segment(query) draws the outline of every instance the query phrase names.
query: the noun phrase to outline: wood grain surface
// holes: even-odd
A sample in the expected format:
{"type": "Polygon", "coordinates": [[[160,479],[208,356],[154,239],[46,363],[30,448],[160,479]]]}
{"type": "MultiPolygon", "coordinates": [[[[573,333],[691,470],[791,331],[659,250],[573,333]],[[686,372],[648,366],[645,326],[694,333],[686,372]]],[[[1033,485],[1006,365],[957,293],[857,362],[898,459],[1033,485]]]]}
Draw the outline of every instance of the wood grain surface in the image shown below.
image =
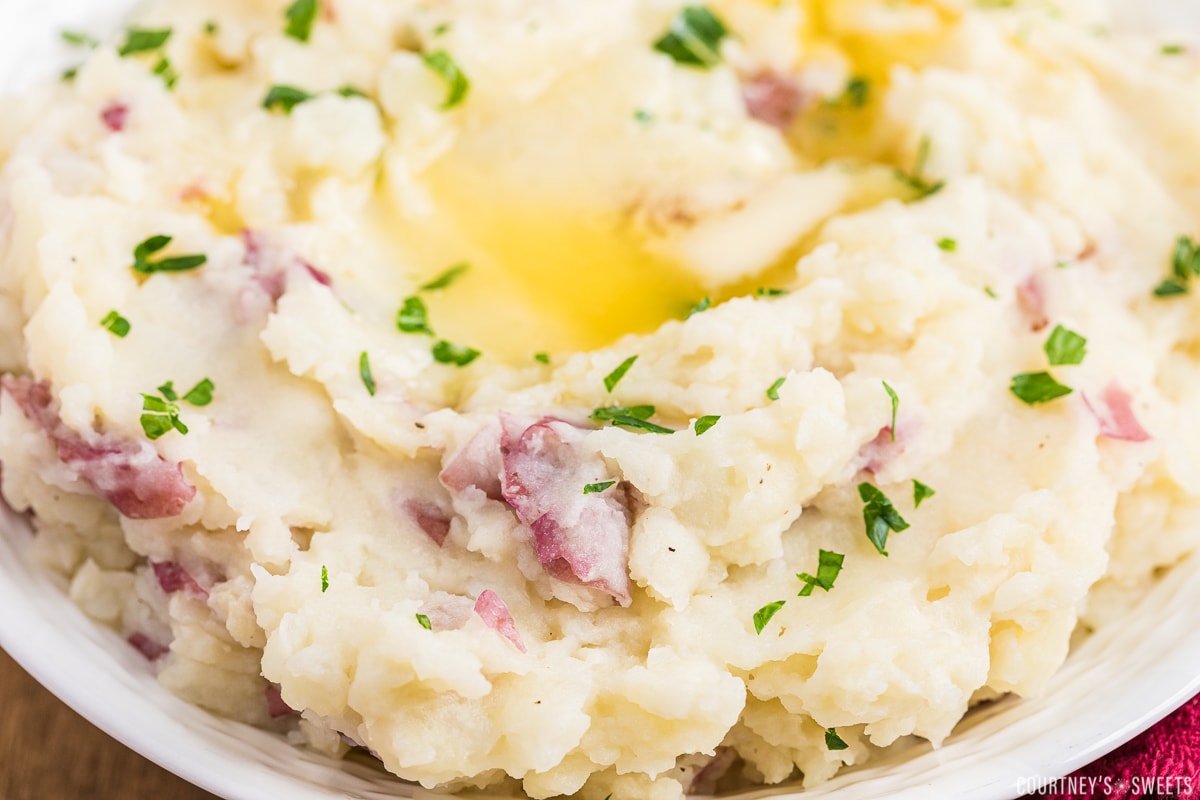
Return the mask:
{"type": "Polygon", "coordinates": [[[193,786],[148,761],[109,737],[71,710],[33,680],[4,652],[0,650],[0,800],[216,800],[215,796],[193,786]]]}

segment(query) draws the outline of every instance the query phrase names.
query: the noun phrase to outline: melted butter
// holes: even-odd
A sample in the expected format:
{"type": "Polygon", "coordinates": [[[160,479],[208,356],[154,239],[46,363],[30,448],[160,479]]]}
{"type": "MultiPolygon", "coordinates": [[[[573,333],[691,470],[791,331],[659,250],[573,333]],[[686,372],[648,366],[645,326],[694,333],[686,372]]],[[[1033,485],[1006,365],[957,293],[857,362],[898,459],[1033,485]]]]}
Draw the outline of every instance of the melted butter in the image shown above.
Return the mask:
{"type": "Polygon", "coordinates": [[[527,197],[507,187],[488,186],[488,180],[451,165],[442,165],[427,175],[436,210],[432,218],[408,219],[386,204],[378,224],[388,231],[417,285],[430,281],[455,263],[468,262],[471,268],[446,289],[425,294],[431,324],[439,337],[478,349],[490,356],[512,364],[528,363],[536,352],[565,353],[604,347],[626,334],[650,333],[669,319],[680,319],[706,294],[681,266],[647,251],[644,237],[617,214],[562,206],[547,198],[527,197]]]}

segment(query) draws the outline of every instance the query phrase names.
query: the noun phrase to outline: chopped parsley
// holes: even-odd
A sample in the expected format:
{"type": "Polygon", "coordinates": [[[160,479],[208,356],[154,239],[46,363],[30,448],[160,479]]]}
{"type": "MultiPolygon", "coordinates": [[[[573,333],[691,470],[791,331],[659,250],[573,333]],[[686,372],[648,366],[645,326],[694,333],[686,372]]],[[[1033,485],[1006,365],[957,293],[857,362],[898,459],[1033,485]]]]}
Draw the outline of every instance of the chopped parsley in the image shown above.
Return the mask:
{"type": "Polygon", "coordinates": [[[336,94],[344,98],[357,98],[370,99],[369,95],[364,91],[352,85],[347,84],[340,87],[336,90],[336,94]]]}
{"type": "Polygon", "coordinates": [[[168,89],[173,89],[179,79],[179,75],[172,65],[168,58],[164,56],[159,59],[151,70],[154,75],[161,77],[164,83],[168,89]]]}
{"type": "Polygon", "coordinates": [[[998,298],[998,294],[996,292],[993,288],[989,286],[983,287],[983,291],[989,298],[996,299],[998,298]]]}
{"type": "Polygon", "coordinates": [[[85,33],[75,31],[65,30],[61,32],[61,39],[68,44],[79,47],[94,48],[100,44],[99,40],[85,33]]]}
{"type": "Polygon", "coordinates": [[[627,358],[602,380],[608,393],[611,393],[637,360],[639,356],[635,355],[627,358]]]}
{"type": "Polygon", "coordinates": [[[77,77],[80,67],[78,66],[66,69],[60,74],[60,79],[64,82],[70,83],[77,77]]]}
{"type": "Polygon", "coordinates": [[[790,292],[786,289],[770,287],[760,287],[755,291],[756,296],[763,297],[774,297],[787,295],[790,292]]]}
{"type": "Polygon", "coordinates": [[[875,486],[865,482],[858,485],[858,492],[864,503],[863,515],[867,537],[881,555],[887,556],[886,545],[890,531],[898,532],[908,529],[909,525],[898,512],[888,497],[875,486]]]}
{"type": "Polygon", "coordinates": [[[373,376],[367,351],[362,351],[360,355],[359,364],[359,372],[361,380],[369,395],[374,397],[376,393],[376,384],[373,376]]]}
{"type": "Polygon", "coordinates": [[[173,381],[167,381],[166,383],[158,387],[157,388],[161,395],[169,401],[174,402],[178,401],[179,398],[177,392],[175,391],[173,381]]]}
{"type": "Polygon", "coordinates": [[[415,618],[418,624],[423,628],[427,630],[432,630],[431,622],[427,615],[420,613],[416,613],[415,618]]]}
{"type": "Polygon", "coordinates": [[[314,98],[314,95],[300,88],[287,85],[272,85],[262,103],[262,107],[269,110],[278,109],[289,115],[295,107],[314,98]]]}
{"type": "Polygon", "coordinates": [[[447,288],[471,268],[469,263],[461,262],[449,268],[433,280],[419,287],[419,291],[430,291],[441,290],[447,288]]]}
{"type": "Polygon", "coordinates": [[[839,751],[848,749],[849,745],[838,735],[835,728],[830,728],[825,731],[825,741],[827,749],[831,751],[839,751]]]}
{"type": "Polygon", "coordinates": [[[639,405],[630,407],[620,406],[608,406],[594,409],[590,416],[592,420],[602,422],[607,421],[617,426],[661,434],[673,434],[675,430],[649,422],[649,418],[654,415],[656,408],[652,405],[639,405]]]}
{"type": "Polygon", "coordinates": [[[208,20],[203,27],[203,31],[206,35],[213,36],[219,33],[220,28],[218,22],[215,20],[208,20]]]}
{"type": "Polygon", "coordinates": [[[183,395],[182,399],[186,402],[197,407],[203,407],[211,404],[215,387],[214,383],[209,378],[204,378],[183,395]]]}
{"type": "Polygon", "coordinates": [[[724,23],[705,6],[685,6],[673,19],[667,32],[653,44],[654,49],[670,57],[678,64],[706,69],[710,69],[721,62],[720,45],[729,33],[724,23]]]}
{"type": "Polygon", "coordinates": [[[695,435],[700,436],[715,426],[720,419],[719,415],[707,415],[701,417],[696,420],[694,425],[695,435]]]}
{"type": "Polygon", "coordinates": [[[764,606],[754,613],[753,620],[756,634],[761,635],[762,631],[769,622],[775,615],[785,604],[786,600],[778,600],[764,606]]]}
{"type": "Polygon", "coordinates": [[[583,488],[583,494],[587,495],[590,494],[601,493],[615,485],[617,483],[616,479],[607,481],[587,484],[583,488]]]}
{"type": "Polygon", "coordinates": [[[1171,262],[1171,276],[1161,282],[1153,291],[1154,297],[1168,297],[1187,293],[1190,281],[1195,276],[1200,275],[1200,245],[1187,236],[1181,236],[1176,239],[1171,262]]]}
{"type": "Polygon", "coordinates": [[[1187,46],[1180,44],[1167,44],[1162,46],[1160,52],[1164,55],[1179,55],[1187,52],[1187,46]]]}
{"type": "Polygon", "coordinates": [[[539,352],[534,354],[533,359],[538,362],[545,365],[549,365],[551,363],[551,359],[548,353],[544,352],[539,352]]]}
{"type": "Polygon", "coordinates": [[[125,41],[118,50],[119,55],[123,57],[155,51],[164,46],[173,34],[173,29],[134,29],[127,30],[125,41]]]}
{"type": "Polygon", "coordinates": [[[296,0],[285,10],[285,17],[287,21],[285,32],[287,36],[305,43],[309,41],[318,10],[318,0],[296,0]]]}
{"type": "Polygon", "coordinates": [[[193,270],[206,263],[207,258],[204,254],[190,255],[152,260],[152,258],[170,244],[172,237],[163,235],[158,235],[149,238],[137,245],[133,253],[134,259],[133,270],[139,274],[146,275],[161,272],[179,272],[193,270]]]}
{"type": "Polygon", "coordinates": [[[778,390],[783,386],[786,381],[786,376],[776,379],[766,391],[766,395],[771,401],[775,401],[779,400],[778,390]]]}
{"type": "Polygon", "coordinates": [[[101,320],[100,325],[119,338],[123,338],[128,335],[131,329],[131,325],[128,320],[119,314],[116,310],[112,310],[101,320]]]}
{"type": "Polygon", "coordinates": [[[932,497],[936,494],[935,490],[918,480],[913,479],[913,499],[914,509],[918,509],[923,501],[932,497]]]}
{"type": "Polygon", "coordinates": [[[447,110],[463,102],[469,91],[471,83],[451,56],[445,50],[439,50],[432,53],[424,54],[422,57],[425,64],[445,81],[448,87],[447,94],[441,106],[442,110],[447,110]]]}
{"type": "Polygon", "coordinates": [[[636,109],[632,118],[639,123],[646,124],[653,121],[653,115],[645,109],[636,109]]]}
{"type": "Polygon", "coordinates": [[[329,576],[327,566],[322,565],[321,570],[321,592],[324,593],[329,589],[329,576]]]}
{"type": "Polygon", "coordinates": [[[894,442],[896,438],[896,426],[898,409],[900,401],[898,395],[894,390],[886,381],[882,381],[883,386],[890,399],[891,409],[890,434],[890,440],[894,442]]]}
{"type": "Polygon", "coordinates": [[[443,22],[435,26],[432,30],[432,36],[440,36],[444,35],[450,31],[452,27],[451,23],[447,22],[443,22]]]}
{"type": "Polygon", "coordinates": [[[860,109],[866,106],[870,98],[870,85],[869,80],[861,76],[855,76],[850,78],[841,94],[824,102],[824,105],[829,108],[841,108],[860,109]]]}
{"type": "Polygon", "coordinates": [[[1032,373],[1024,373],[1013,376],[1010,387],[1010,391],[1026,404],[1031,405],[1045,403],[1070,394],[1073,390],[1055,380],[1047,371],[1032,373]]]}
{"type": "Polygon", "coordinates": [[[712,307],[713,303],[711,297],[705,296],[688,311],[687,319],[712,307]]]}
{"type": "Polygon", "coordinates": [[[401,308],[398,312],[396,322],[398,329],[405,333],[418,333],[432,336],[433,332],[428,323],[428,313],[424,301],[418,296],[413,295],[405,299],[401,308]]]}
{"type": "Polygon", "coordinates": [[[1051,366],[1076,365],[1081,364],[1086,355],[1087,339],[1059,324],[1054,329],[1044,345],[1044,350],[1051,366]]]}
{"type": "Polygon", "coordinates": [[[1186,285],[1175,279],[1168,278],[1162,281],[1153,291],[1154,296],[1162,298],[1177,295],[1186,294],[1188,290],[1186,285]]]}
{"type": "Polygon", "coordinates": [[[155,440],[174,429],[184,436],[188,433],[188,428],[179,418],[180,407],[171,399],[143,393],[143,412],[140,417],[140,423],[147,438],[155,440]]]}
{"type": "Polygon", "coordinates": [[[958,246],[957,241],[952,238],[946,237],[938,240],[937,245],[940,249],[946,252],[956,252],[958,246]]]}
{"type": "Polygon", "coordinates": [[[462,367],[467,366],[481,355],[480,351],[466,346],[458,345],[444,340],[440,340],[433,345],[431,352],[436,362],[462,367]]]}
{"type": "Polygon", "coordinates": [[[806,573],[798,573],[796,577],[806,585],[799,591],[798,596],[810,596],[816,587],[827,591],[831,589],[842,568],[845,555],[821,549],[819,554],[817,574],[815,577],[806,573]]]}

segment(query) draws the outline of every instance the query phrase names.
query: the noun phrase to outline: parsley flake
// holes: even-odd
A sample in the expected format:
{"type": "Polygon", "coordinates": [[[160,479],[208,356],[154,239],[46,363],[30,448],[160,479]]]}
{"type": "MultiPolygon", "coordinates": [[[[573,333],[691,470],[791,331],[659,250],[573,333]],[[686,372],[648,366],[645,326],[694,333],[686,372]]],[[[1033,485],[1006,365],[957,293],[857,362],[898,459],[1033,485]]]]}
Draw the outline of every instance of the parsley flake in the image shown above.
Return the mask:
{"type": "Polygon", "coordinates": [[[771,384],[771,385],[766,391],[766,395],[770,400],[775,401],[779,400],[778,390],[783,386],[786,381],[786,376],[779,378],[771,384]]]}
{"type": "Polygon", "coordinates": [[[635,121],[642,124],[646,124],[653,121],[653,115],[648,111],[644,109],[637,109],[634,113],[633,117],[635,121]]]}
{"type": "Polygon", "coordinates": [[[165,45],[172,35],[173,29],[135,29],[127,30],[125,41],[118,50],[119,55],[123,57],[157,50],[165,45]]]}
{"type": "Polygon", "coordinates": [[[549,365],[551,363],[551,359],[548,353],[544,352],[539,352],[534,354],[533,359],[538,362],[545,365],[549,365]]]}
{"type": "Polygon", "coordinates": [[[583,494],[587,495],[590,494],[601,493],[615,485],[617,483],[616,479],[607,481],[587,484],[583,488],[583,494]]]}
{"type": "Polygon", "coordinates": [[[1162,298],[1172,296],[1186,294],[1188,290],[1186,285],[1175,279],[1164,279],[1153,291],[1154,296],[1162,298]]]}
{"type": "Polygon", "coordinates": [[[695,435],[700,436],[715,426],[720,419],[719,415],[706,415],[697,419],[694,426],[695,435]]]}
{"type": "Polygon", "coordinates": [[[428,323],[428,313],[424,301],[418,296],[413,295],[405,299],[401,308],[398,312],[396,323],[399,330],[405,333],[418,333],[432,336],[433,332],[428,323]]]}
{"type": "Polygon", "coordinates": [[[154,75],[161,77],[167,89],[173,89],[179,79],[179,75],[167,58],[164,56],[159,59],[151,70],[154,75]]]}
{"type": "Polygon", "coordinates": [[[849,745],[838,735],[835,728],[830,728],[825,731],[825,741],[827,749],[831,751],[839,751],[848,749],[849,745]]]}
{"type": "Polygon", "coordinates": [[[324,593],[329,589],[329,576],[327,566],[322,565],[321,570],[321,592],[324,593]]]}
{"type": "Polygon", "coordinates": [[[465,367],[480,356],[481,352],[470,347],[454,344],[444,340],[440,340],[433,345],[431,350],[433,357],[437,362],[461,367],[465,367]]]}
{"type": "Polygon", "coordinates": [[[860,109],[866,106],[870,98],[870,82],[862,76],[854,76],[849,79],[841,94],[825,101],[823,105],[832,109],[841,108],[860,109]]]}
{"type": "Polygon", "coordinates": [[[220,30],[219,23],[215,20],[208,20],[203,27],[203,31],[206,35],[213,36],[218,34],[220,30]]]}
{"type": "Polygon", "coordinates": [[[711,297],[707,296],[703,298],[690,309],[687,315],[687,319],[712,307],[713,303],[711,297]]]}
{"type": "Polygon", "coordinates": [[[1179,55],[1187,52],[1187,48],[1186,45],[1176,44],[1167,44],[1162,46],[1160,52],[1164,55],[1179,55]]]}
{"type": "Polygon", "coordinates": [[[158,235],[149,238],[135,247],[133,268],[135,272],[145,275],[161,272],[176,272],[189,271],[199,267],[206,263],[207,259],[206,255],[200,254],[150,260],[170,244],[172,237],[163,235],[158,235]]]}
{"type": "Polygon", "coordinates": [[[101,320],[100,325],[119,338],[123,338],[128,335],[131,329],[131,325],[128,320],[119,314],[116,310],[112,310],[101,320]]]}
{"type": "Polygon", "coordinates": [[[608,421],[617,426],[661,434],[672,434],[676,431],[648,421],[650,417],[654,415],[656,408],[652,405],[641,405],[629,407],[613,405],[594,409],[589,418],[595,421],[602,422],[608,421]]]}
{"type": "Polygon", "coordinates": [[[895,170],[894,174],[897,180],[906,185],[916,193],[916,200],[923,199],[936,193],[944,187],[944,181],[931,182],[923,174],[928,161],[932,147],[931,139],[927,136],[923,136],[919,144],[915,161],[911,173],[900,169],[895,170]]]}
{"type": "Polygon", "coordinates": [[[432,630],[431,622],[427,615],[420,613],[416,613],[415,618],[418,624],[423,628],[427,630],[432,630]]]}
{"type": "Polygon", "coordinates": [[[1081,364],[1086,355],[1087,339],[1059,324],[1054,329],[1044,345],[1044,350],[1051,366],[1076,365],[1081,364]]]}
{"type": "Polygon", "coordinates": [[[469,263],[461,262],[449,268],[433,280],[419,287],[419,291],[433,291],[445,289],[449,286],[470,269],[469,263]]]}
{"type": "Polygon", "coordinates": [[[806,573],[798,573],[796,577],[806,585],[799,591],[798,596],[810,596],[816,588],[821,588],[827,592],[833,587],[834,583],[842,568],[845,555],[821,549],[819,554],[817,574],[815,577],[806,573]]]}
{"type": "Polygon", "coordinates": [[[913,479],[913,499],[914,509],[918,509],[923,501],[932,497],[936,494],[935,490],[918,480],[913,479]]]}
{"type": "Polygon", "coordinates": [[[183,395],[182,399],[186,402],[197,407],[203,407],[211,404],[215,387],[214,383],[209,378],[204,378],[191,389],[183,395]]]}
{"type": "Polygon", "coordinates": [[[946,237],[938,240],[937,245],[940,249],[946,252],[956,252],[958,246],[957,241],[952,238],[946,237]]]}
{"type": "Polygon", "coordinates": [[[611,393],[637,360],[639,356],[635,355],[626,359],[604,378],[603,382],[608,392],[611,393]]]}
{"type": "Polygon", "coordinates": [[[764,606],[754,613],[753,618],[753,623],[757,634],[761,635],[762,631],[769,622],[775,615],[785,604],[786,600],[778,600],[764,606]]]}
{"type": "Polygon", "coordinates": [[[1034,373],[1024,373],[1013,376],[1010,387],[1010,391],[1026,404],[1031,405],[1045,403],[1070,394],[1073,390],[1057,381],[1046,371],[1034,373]]]}
{"type": "Polygon", "coordinates": [[[340,87],[336,90],[336,94],[344,98],[355,98],[370,99],[369,95],[364,91],[352,85],[347,84],[340,87]]]}
{"type": "Polygon", "coordinates": [[[898,395],[894,390],[886,381],[882,381],[883,386],[890,399],[891,407],[890,436],[890,440],[894,442],[896,438],[896,429],[897,415],[900,402],[898,395]]]}
{"type": "Polygon", "coordinates": [[[98,39],[88,34],[80,32],[68,30],[63,30],[60,35],[64,42],[73,46],[92,48],[97,47],[100,43],[98,39]]]}
{"type": "Polygon", "coordinates": [[[160,394],[169,401],[174,402],[178,401],[179,399],[177,392],[175,391],[173,381],[168,381],[157,388],[160,394]]]}
{"type": "Polygon", "coordinates": [[[285,17],[287,21],[285,32],[287,36],[305,43],[309,41],[318,10],[318,0],[296,0],[285,10],[285,17]]]}
{"type": "Polygon", "coordinates": [[[359,372],[362,382],[370,396],[374,397],[376,393],[376,387],[371,368],[367,351],[361,351],[359,362],[359,372]]]}
{"type": "Polygon", "coordinates": [[[654,49],[670,57],[678,64],[709,70],[721,62],[720,44],[728,35],[728,30],[724,23],[705,6],[687,6],[680,10],[671,22],[668,31],[653,44],[654,49]]]}
{"type": "Polygon", "coordinates": [[[759,287],[754,294],[759,297],[775,297],[787,295],[789,290],[780,288],[768,287],[759,287]]]}
{"type": "Polygon", "coordinates": [[[184,436],[188,433],[188,428],[179,418],[180,407],[175,403],[162,397],[143,393],[143,412],[140,417],[140,423],[147,438],[155,440],[174,429],[184,436]]]}
{"type": "Polygon", "coordinates": [[[881,555],[887,556],[886,545],[889,534],[892,530],[898,533],[907,529],[909,525],[898,512],[888,497],[876,487],[867,482],[858,484],[858,492],[864,503],[863,515],[867,537],[881,555]]]}
{"type": "Polygon", "coordinates": [[[1153,295],[1160,298],[1186,294],[1191,279],[1200,274],[1200,245],[1187,236],[1179,236],[1176,240],[1171,259],[1171,276],[1161,282],[1153,291],[1153,295]]]}
{"type": "Polygon", "coordinates": [[[286,114],[290,114],[296,106],[313,99],[315,95],[297,87],[286,85],[273,85],[269,90],[262,103],[262,107],[268,110],[280,109],[286,114]]]}
{"type": "Polygon", "coordinates": [[[451,56],[445,50],[439,50],[432,53],[424,54],[422,58],[427,67],[439,75],[446,83],[448,87],[447,94],[441,106],[441,110],[447,110],[457,105],[463,101],[469,92],[470,84],[469,80],[451,56]]]}

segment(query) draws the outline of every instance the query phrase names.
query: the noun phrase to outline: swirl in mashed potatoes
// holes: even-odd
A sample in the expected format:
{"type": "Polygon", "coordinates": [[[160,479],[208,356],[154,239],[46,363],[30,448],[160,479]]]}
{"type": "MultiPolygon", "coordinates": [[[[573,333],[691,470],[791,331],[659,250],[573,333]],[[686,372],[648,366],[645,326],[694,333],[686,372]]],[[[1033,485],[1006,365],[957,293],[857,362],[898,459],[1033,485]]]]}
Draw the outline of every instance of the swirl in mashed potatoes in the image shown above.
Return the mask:
{"type": "Polygon", "coordinates": [[[73,34],[79,68],[7,105],[0,127],[0,341],[3,495],[14,508],[34,511],[37,551],[89,614],[121,631],[179,696],[337,755],[360,745],[401,778],[447,789],[484,785],[528,795],[666,799],[752,782],[821,782],[906,736],[942,742],[973,702],[1006,693],[1037,694],[1064,659],[1073,633],[1099,624],[1194,548],[1200,533],[1200,416],[1186,411],[1198,392],[1200,194],[1191,168],[1200,131],[1197,57],[1183,45],[1120,37],[1097,4],[719,0],[685,7],[675,0],[158,0],[106,44],[73,34]]]}

